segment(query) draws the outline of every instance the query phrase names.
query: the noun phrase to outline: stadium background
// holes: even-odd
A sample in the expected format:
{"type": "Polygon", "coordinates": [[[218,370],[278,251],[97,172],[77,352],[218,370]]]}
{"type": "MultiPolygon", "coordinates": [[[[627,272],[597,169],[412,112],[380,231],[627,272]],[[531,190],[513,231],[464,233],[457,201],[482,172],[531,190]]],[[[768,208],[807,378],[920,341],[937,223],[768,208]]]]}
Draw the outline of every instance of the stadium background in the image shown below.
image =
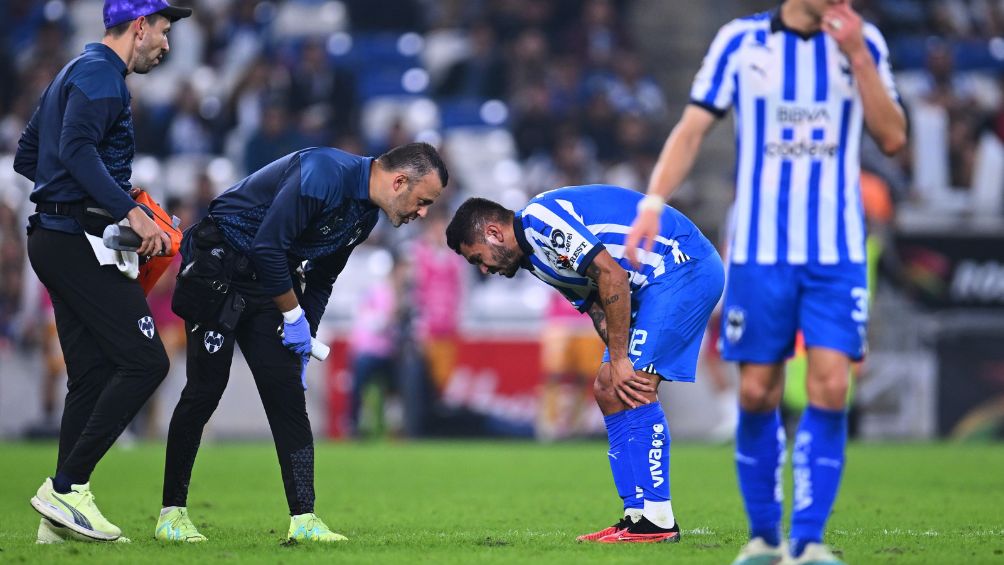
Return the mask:
{"type": "MultiPolygon", "coordinates": [[[[144,187],[188,225],[222,189],[264,163],[302,146],[329,145],[372,156],[397,143],[424,139],[442,149],[452,175],[446,198],[431,219],[393,231],[383,221],[337,282],[319,337],[335,345],[332,360],[310,364],[308,406],[318,437],[535,437],[546,441],[603,435],[599,413],[589,400],[589,371],[557,363],[561,343],[583,328],[554,303],[555,293],[526,275],[509,282],[481,277],[441,245],[444,216],[469,195],[487,196],[517,208],[535,193],[562,185],[606,182],[643,190],[663,140],[687,101],[690,82],[713,34],[727,19],[776,5],[770,0],[480,0],[189,0],[197,15],[174,26],[167,62],[147,76],[130,76],[137,147],[133,184],[144,187]],[[375,376],[361,392],[362,415],[356,431],[349,418],[354,375],[372,369],[375,376]]],[[[886,34],[911,130],[909,147],[891,160],[866,141],[862,159],[873,271],[871,356],[855,373],[854,434],[864,439],[1004,438],[1004,101],[1000,71],[1004,69],[1004,2],[989,0],[869,0],[854,5],[886,34]]],[[[24,227],[31,185],[10,168],[17,140],[42,91],[63,63],[101,35],[101,0],[9,0],[0,6],[0,439],[49,438],[56,431],[64,382],[48,301],[25,258],[24,227]]],[[[711,337],[703,355],[698,385],[669,385],[663,392],[675,438],[725,439],[737,375],[716,358],[711,337]]],[[[694,173],[672,202],[720,242],[732,192],[733,144],[730,120],[724,120],[706,142],[694,173]]],[[[159,329],[172,355],[172,373],[125,438],[161,438],[184,382],[183,336],[169,307],[170,275],[151,298],[159,329]]],[[[209,440],[267,438],[268,430],[252,380],[238,354],[228,390],[206,433],[209,440]]],[[[790,365],[789,410],[799,409],[798,358],[790,365]]]]}

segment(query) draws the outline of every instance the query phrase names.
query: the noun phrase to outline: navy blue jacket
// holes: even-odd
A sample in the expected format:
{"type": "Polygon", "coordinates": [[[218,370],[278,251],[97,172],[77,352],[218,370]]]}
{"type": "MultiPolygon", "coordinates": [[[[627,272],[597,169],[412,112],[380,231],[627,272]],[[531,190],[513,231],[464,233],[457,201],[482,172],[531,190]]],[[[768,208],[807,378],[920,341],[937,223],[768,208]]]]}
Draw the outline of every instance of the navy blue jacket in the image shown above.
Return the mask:
{"type": "Polygon", "coordinates": [[[357,156],[330,147],[315,147],[294,152],[267,165],[230,188],[212,202],[209,211],[229,244],[253,261],[262,290],[269,296],[275,297],[293,288],[292,272],[306,259],[306,287],[299,300],[314,330],[330,297],[333,283],[344,267],[353,248],[368,237],[378,219],[379,208],[369,198],[370,168],[374,158],[357,156]]]}
{"type": "MultiPolygon", "coordinates": [[[[109,211],[116,220],[121,220],[136,204],[128,194],[134,153],[133,125],[130,104],[131,97],[125,83],[126,65],[116,53],[102,43],[90,43],[82,53],[65,66],[43,93],[40,103],[21,136],[15,157],[14,170],[36,183],[29,199],[34,202],[78,202],[86,199],[109,211]]],[[[71,217],[40,214],[39,222],[42,227],[72,233],[83,233],[83,229],[71,217]]]]}

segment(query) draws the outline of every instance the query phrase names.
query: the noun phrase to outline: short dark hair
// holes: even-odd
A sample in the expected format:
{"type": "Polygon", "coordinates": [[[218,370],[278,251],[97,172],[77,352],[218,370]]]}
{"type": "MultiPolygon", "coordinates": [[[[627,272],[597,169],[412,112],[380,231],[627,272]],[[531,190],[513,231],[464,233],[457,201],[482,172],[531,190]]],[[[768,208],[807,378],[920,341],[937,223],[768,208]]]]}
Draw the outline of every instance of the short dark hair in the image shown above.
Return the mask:
{"type": "Polygon", "coordinates": [[[436,172],[443,187],[447,185],[449,178],[449,174],[445,164],[438,152],[432,145],[422,142],[414,142],[395,147],[380,155],[377,160],[384,170],[393,171],[407,171],[409,178],[413,181],[425,176],[431,172],[436,172]]]}
{"type": "MultiPolygon", "coordinates": [[[[115,25],[107,29],[106,30],[106,34],[116,38],[121,37],[129,28],[132,23],[136,19],[132,19],[115,25]]],[[[150,14],[146,16],[147,21],[152,25],[156,24],[159,18],[170,19],[169,17],[157,12],[156,13],[150,14]]],[[[176,21],[172,19],[171,22],[176,21]]]]}
{"type": "Polygon", "coordinates": [[[456,211],[446,230],[447,244],[450,248],[459,254],[461,245],[471,245],[478,241],[483,241],[484,225],[491,221],[503,222],[512,220],[514,212],[495,202],[484,198],[474,197],[465,201],[456,211]]]}

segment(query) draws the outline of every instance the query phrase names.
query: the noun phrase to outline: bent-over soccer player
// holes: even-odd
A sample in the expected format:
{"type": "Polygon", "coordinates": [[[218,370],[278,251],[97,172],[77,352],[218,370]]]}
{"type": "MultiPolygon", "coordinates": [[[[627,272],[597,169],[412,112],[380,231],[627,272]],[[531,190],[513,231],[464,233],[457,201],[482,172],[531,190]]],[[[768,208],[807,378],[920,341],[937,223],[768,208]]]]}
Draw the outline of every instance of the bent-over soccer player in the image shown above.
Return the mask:
{"type": "Polygon", "coordinates": [[[487,199],[470,198],[458,210],[447,229],[447,244],[484,273],[513,277],[521,267],[561,292],[580,312],[588,312],[607,347],[593,390],[604,418],[610,444],[609,461],[618,495],[623,501],[623,518],[610,527],[581,536],[577,540],[610,543],[679,542],[681,532],[671,507],[669,466],[670,430],[656,392],[661,380],[693,383],[703,332],[725,285],[722,261],[711,243],[688,218],[670,206],[664,206],[660,233],[652,251],[643,253],[639,268],[632,267],[624,255],[624,241],[643,195],[627,189],[608,185],[590,185],[563,188],[543,193],[515,212],[487,199]]]}

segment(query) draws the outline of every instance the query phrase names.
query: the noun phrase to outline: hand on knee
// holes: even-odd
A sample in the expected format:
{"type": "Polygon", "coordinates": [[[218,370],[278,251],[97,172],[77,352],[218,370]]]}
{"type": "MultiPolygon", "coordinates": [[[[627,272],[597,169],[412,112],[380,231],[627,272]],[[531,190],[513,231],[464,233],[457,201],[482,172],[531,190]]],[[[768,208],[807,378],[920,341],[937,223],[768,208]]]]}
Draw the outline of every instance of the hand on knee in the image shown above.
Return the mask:
{"type": "Polygon", "coordinates": [[[627,409],[627,408],[616,395],[616,393],[608,379],[606,383],[602,378],[597,378],[594,382],[593,391],[596,402],[601,411],[605,415],[609,415],[627,409]]]}

